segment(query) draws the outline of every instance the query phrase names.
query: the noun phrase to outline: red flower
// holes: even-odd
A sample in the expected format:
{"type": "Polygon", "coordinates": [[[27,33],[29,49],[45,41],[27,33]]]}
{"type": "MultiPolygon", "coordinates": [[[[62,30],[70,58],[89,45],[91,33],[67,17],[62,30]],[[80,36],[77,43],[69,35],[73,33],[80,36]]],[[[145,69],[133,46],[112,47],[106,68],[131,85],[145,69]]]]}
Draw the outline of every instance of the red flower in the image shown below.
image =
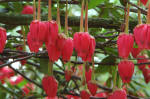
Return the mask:
{"type": "Polygon", "coordinates": [[[144,68],[142,71],[144,78],[145,82],[148,83],[150,82],[150,69],[144,68]]]}
{"type": "Polygon", "coordinates": [[[58,84],[54,77],[52,76],[45,76],[42,80],[42,85],[45,92],[48,96],[49,97],[55,97],[57,93],[57,90],[58,84]]]}
{"type": "Polygon", "coordinates": [[[97,84],[89,81],[87,85],[90,92],[94,97],[96,93],[97,92],[97,88],[98,88],[97,84]]]}
{"type": "MultiPolygon", "coordinates": [[[[138,57],[137,62],[138,64],[143,63],[149,62],[148,61],[148,58],[147,60],[145,55],[142,56],[138,56],[137,59],[138,57]]],[[[141,71],[142,70],[144,69],[146,65],[144,64],[143,65],[139,65],[138,67],[141,71]]]]}
{"type": "Polygon", "coordinates": [[[146,5],[148,1],[149,0],[139,0],[145,5],[146,5]]]}
{"type": "Polygon", "coordinates": [[[15,81],[11,79],[10,80],[10,84],[12,85],[16,85],[23,81],[24,78],[20,75],[18,76],[17,77],[15,81]]]}
{"type": "Polygon", "coordinates": [[[38,52],[39,48],[44,44],[42,43],[46,41],[46,36],[47,28],[46,23],[41,21],[35,20],[31,22],[30,27],[30,32],[28,34],[27,39],[29,47],[32,52],[38,52]]]}
{"type": "Polygon", "coordinates": [[[48,52],[49,60],[53,62],[57,61],[59,58],[61,54],[61,51],[57,49],[58,48],[54,45],[50,45],[46,47],[48,52]]]}
{"type": "Polygon", "coordinates": [[[132,48],[131,52],[133,57],[136,58],[138,56],[142,49],[140,48],[132,48]]]}
{"type": "Polygon", "coordinates": [[[124,84],[125,83],[129,83],[131,79],[134,72],[134,65],[132,61],[124,60],[122,61],[118,64],[118,71],[121,78],[124,84]]]}
{"type": "Polygon", "coordinates": [[[123,90],[115,90],[117,91],[113,92],[114,93],[107,98],[108,99],[127,99],[127,95],[125,91],[123,90]]]}
{"type": "Polygon", "coordinates": [[[106,93],[102,92],[101,93],[97,93],[95,96],[100,98],[104,98],[108,95],[106,93]]]}
{"type": "Polygon", "coordinates": [[[96,42],[95,44],[95,39],[86,32],[78,32],[80,33],[75,33],[74,36],[74,41],[73,39],[74,43],[74,46],[78,56],[80,56],[83,60],[84,61],[91,61],[92,57],[93,53],[94,55],[95,48],[96,42]]]}
{"type": "MultiPolygon", "coordinates": [[[[67,99],[80,99],[80,97],[79,96],[67,95],[66,94],[67,99]]],[[[69,92],[73,94],[75,93],[71,92],[69,92]]]]}
{"type": "Polygon", "coordinates": [[[1,69],[2,74],[3,73],[5,77],[9,78],[15,75],[15,73],[12,69],[7,66],[2,68],[1,69]]]}
{"type": "Polygon", "coordinates": [[[121,33],[118,38],[117,43],[119,55],[121,58],[128,58],[128,57],[130,53],[132,48],[133,48],[134,40],[132,35],[130,34],[121,33]]]}
{"type": "Polygon", "coordinates": [[[62,60],[65,61],[69,61],[71,56],[72,56],[73,48],[73,42],[72,38],[69,38],[65,40],[65,43],[62,50],[62,60]]]}
{"type": "MultiPolygon", "coordinates": [[[[24,91],[25,95],[27,95],[32,91],[34,90],[34,86],[35,85],[28,83],[21,89],[24,91]]],[[[23,95],[24,95],[24,94],[23,93],[23,95]]]]}
{"type": "Polygon", "coordinates": [[[55,46],[56,46],[58,50],[62,51],[63,48],[65,44],[66,40],[66,36],[64,34],[60,33],[59,35],[58,33],[58,36],[56,40],[55,46]]]}
{"type": "Polygon", "coordinates": [[[31,33],[29,32],[27,36],[27,41],[30,51],[33,52],[37,53],[39,50],[40,46],[38,41],[34,39],[31,33]]]}
{"type": "Polygon", "coordinates": [[[25,6],[24,7],[22,11],[22,14],[33,14],[33,7],[29,5],[27,5],[25,6]]]}
{"type": "Polygon", "coordinates": [[[67,82],[69,82],[71,78],[72,72],[71,70],[65,70],[65,78],[67,82]]]}
{"type": "MultiPolygon", "coordinates": [[[[65,38],[64,34],[59,34],[56,40],[52,45],[52,43],[48,43],[46,47],[48,51],[49,59],[49,60],[53,62],[58,60],[61,54],[63,47],[65,43],[66,38],[65,38]]],[[[49,42],[50,42],[50,41],[49,40],[49,42]]]]}
{"type": "Polygon", "coordinates": [[[0,39],[1,37],[0,42],[0,53],[2,53],[6,43],[7,38],[7,34],[5,29],[1,27],[0,28],[0,39]]]}
{"type": "Polygon", "coordinates": [[[58,37],[58,26],[56,22],[57,21],[48,21],[47,23],[46,21],[47,28],[46,39],[45,43],[46,41],[46,46],[55,45],[56,41],[58,37]]]}
{"type": "Polygon", "coordinates": [[[90,99],[90,95],[87,91],[83,90],[80,92],[81,99],[90,99]]]}
{"type": "Polygon", "coordinates": [[[150,49],[150,30],[149,32],[150,28],[150,25],[148,24],[143,24],[136,26],[134,29],[134,34],[135,40],[136,42],[139,47],[139,48],[146,49],[150,49]]]}
{"type": "Polygon", "coordinates": [[[86,69],[85,75],[86,79],[86,83],[87,83],[91,80],[92,74],[92,69],[90,67],[87,71],[86,69]]]}

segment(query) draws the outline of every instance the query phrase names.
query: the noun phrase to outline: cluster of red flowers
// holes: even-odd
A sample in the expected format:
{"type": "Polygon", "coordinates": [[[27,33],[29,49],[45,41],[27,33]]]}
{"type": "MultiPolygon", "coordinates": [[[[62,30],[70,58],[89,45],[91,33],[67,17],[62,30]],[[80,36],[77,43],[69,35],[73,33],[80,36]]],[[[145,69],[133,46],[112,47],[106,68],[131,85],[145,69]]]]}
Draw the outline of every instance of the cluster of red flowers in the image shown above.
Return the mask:
{"type": "MultiPolygon", "coordinates": [[[[15,73],[15,72],[7,66],[6,66],[2,68],[0,68],[0,80],[2,84],[4,84],[6,79],[8,79],[16,74],[15,73]]],[[[2,62],[1,63],[2,65],[2,62]]]]}
{"type": "Polygon", "coordinates": [[[133,47],[134,42],[134,38],[133,38],[132,34],[129,34],[121,33],[118,38],[117,42],[119,55],[122,59],[123,57],[123,59],[118,65],[118,71],[123,82],[125,83],[129,83],[134,72],[134,65],[132,61],[127,60],[128,57],[133,47]]]}

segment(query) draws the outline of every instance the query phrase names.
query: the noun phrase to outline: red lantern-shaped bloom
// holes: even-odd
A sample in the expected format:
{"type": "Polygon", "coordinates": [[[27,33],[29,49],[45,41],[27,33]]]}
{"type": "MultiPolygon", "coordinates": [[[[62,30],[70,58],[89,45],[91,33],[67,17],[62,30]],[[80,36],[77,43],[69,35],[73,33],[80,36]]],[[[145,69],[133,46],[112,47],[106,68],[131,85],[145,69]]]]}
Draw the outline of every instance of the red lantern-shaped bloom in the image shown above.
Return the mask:
{"type": "Polygon", "coordinates": [[[0,53],[2,53],[5,46],[7,37],[6,30],[4,28],[0,27],[0,53]]]}
{"type": "Polygon", "coordinates": [[[138,56],[142,49],[138,48],[132,48],[131,52],[133,57],[136,58],[138,56]]]}
{"type": "Polygon", "coordinates": [[[54,77],[52,76],[45,76],[42,80],[42,85],[45,92],[48,96],[49,97],[55,97],[57,93],[57,90],[58,84],[54,77]]]}
{"type": "Polygon", "coordinates": [[[33,7],[29,5],[27,5],[25,6],[24,7],[22,11],[22,14],[33,14],[33,7]]]}
{"type": "MultiPolygon", "coordinates": [[[[138,56],[137,59],[138,57],[137,62],[138,64],[143,63],[144,63],[148,62],[148,58],[147,60],[145,55],[142,56],[138,56]]],[[[137,67],[141,70],[143,70],[144,69],[146,65],[144,64],[140,65],[137,67]]]]}
{"type": "Polygon", "coordinates": [[[117,91],[113,92],[114,93],[107,98],[108,99],[127,99],[127,95],[125,91],[123,90],[115,90],[117,91]]]}
{"type": "Polygon", "coordinates": [[[145,5],[146,5],[148,1],[149,0],[139,0],[145,5]]]}
{"type": "Polygon", "coordinates": [[[27,38],[29,47],[31,51],[36,52],[38,52],[39,49],[42,45],[44,41],[45,43],[46,37],[47,27],[45,22],[37,21],[39,20],[35,20],[31,22],[30,27],[30,31],[27,38]]]}
{"type": "Polygon", "coordinates": [[[86,90],[82,90],[80,93],[81,99],[90,99],[90,95],[89,94],[86,90]]]}
{"type": "Polygon", "coordinates": [[[58,49],[55,45],[51,45],[47,46],[47,47],[49,59],[50,61],[54,62],[58,60],[61,54],[61,51],[59,50],[58,49]]]}
{"type": "Polygon", "coordinates": [[[56,40],[55,46],[56,46],[58,50],[62,51],[63,48],[66,41],[66,37],[65,34],[61,33],[59,34],[58,35],[58,36],[56,40]]]}
{"type": "Polygon", "coordinates": [[[148,24],[143,24],[136,26],[134,29],[134,34],[135,40],[139,48],[146,49],[150,49],[150,25],[148,24]]]}
{"type": "Polygon", "coordinates": [[[45,43],[46,41],[46,46],[55,45],[56,41],[58,37],[58,26],[56,22],[57,21],[48,21],[47,23],[46,21],[47,28],[46,39],[45,43]]]}
{"type": "Polygon", "coordinates": [[[142,71],[144,78],[145,82],[148,83],[150,82],[150,69],[144,68],[142,71]]]}
{"type": "Polygon", "coordinates": [[[90,92],[94,97],[96,93],[97,92],[97,88],[98,88],[97,84],[89,81],[87,85],[90,92]]]}
{"type": "Polygon", "coordinates": [[[48,51],[49,59],[49,60],[53,62],[58,60],[61,54],[63,47],[65,43],[66,39],[65,35],[61,33],[62,34],[58,34],[58,36],[56,40],[52,45],[52,43],[48,43],[50,42],[49,40],[47,44],[46,47],[48,51]]]}
{"type": "Polygon", "coordinates": [[[134,72],[134,65],[132,61],[124,60],[122,61],[118,64],[118,71],[121,78],[124,84],[125,83],[129,83],[131,79],[134,72]]]}
{"type": "Polygon", "coordinates": [[[133,48],[134,40],[132,35],[130,34],[121,33],[118,38],[117,43],[119,55],[121,58],[128,58],[128,57],[130,53],[132,48],[133,48]]]}
{"type": "Polygon", "coordinates": [[[84,61],[91,61],[93,53],[94,53],[96,43],[95,45],[95,39],[86,32],[85,33],[83,32],[78,32],[80,33],[75,33],[74,36],[74,46],[76,51],[79,57],[80,56],[83,60],[84,61]]]}
{"type": "Polygon", "coordinates": [[[40,46],[38,41],[34,39],[32,34],[29,32],[27,36],[27,41],[30,51],[33,52],[37,53],[39,50],[40,46]]]}
{"type": "Polygon", "coordinates": [[[85,75],[86,79],[86,83],[87,83],[91,80],[92,74],[92,69],[90,67],[87,71],[86,69],[85,75]]]}
{"type": "Polygon", "coordinates": [[[65,61],[69,61],[71,56],[72,56],[73,48],[73,42],[72,38],[69,38],[65,40],[65,43],[62,50],[62,60],[65,61]]]}

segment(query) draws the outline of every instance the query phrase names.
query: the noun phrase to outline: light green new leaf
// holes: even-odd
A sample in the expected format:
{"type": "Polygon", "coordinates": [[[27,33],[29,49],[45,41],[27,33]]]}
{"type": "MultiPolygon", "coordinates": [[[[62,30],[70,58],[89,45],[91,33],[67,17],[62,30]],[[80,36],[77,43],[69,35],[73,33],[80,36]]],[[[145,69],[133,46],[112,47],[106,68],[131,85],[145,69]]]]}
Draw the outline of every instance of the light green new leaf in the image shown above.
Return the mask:
{"type": "Polygon", "coordinates": [[[88,7],[90,9],[94,8],[105,1],[106,0],[90,0],[88,7]]]}

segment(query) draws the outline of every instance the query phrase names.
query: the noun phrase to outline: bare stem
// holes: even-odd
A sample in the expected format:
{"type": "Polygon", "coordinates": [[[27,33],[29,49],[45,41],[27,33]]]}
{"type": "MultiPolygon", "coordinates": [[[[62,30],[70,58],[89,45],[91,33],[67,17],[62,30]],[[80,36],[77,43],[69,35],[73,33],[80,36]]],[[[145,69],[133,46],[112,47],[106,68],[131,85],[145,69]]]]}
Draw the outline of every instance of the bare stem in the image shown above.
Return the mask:
{"type": "Polygon", "coordinates": [[[129,30],[129,16],[130,8],[130,4],[127,4],[127,11],[125,23],[125,33],[129,33],[128,28],[129,30]]]}
{"type": "MultiPolygon", "coordinates": [[[[138,9],[138,23],[141,24],[142,24],[141,15],[141,11],[142,10],[138,9]]],[[[140,0],[138,0],[138,5],[140,8],[140,0]]]]}
{"type": "Polygon", "coordinates": [[[51,7],[51,0],[49,0],[48,5],[48,20],[51,21],[52,20],[51,7]]]}
{"type": "Polygon", "coordinates": [[[66,7],[65,20],[65,33],[68,37],[68,0],[66,0],[66,7]]]}
{"type": "Polygon", "coordinates": [[[33,0],[33,20],[36,20],[36,2],[37,1],[33,0]]]}
{"type": "Polygon", "coordinates": [[[83,18],[84,6],[84,0],[82,0],[82,6],[81,11],[80,24],[80,32],[83,32],[83,18]]]}
{"type": "Polygon", "coordinates": [[[85,32],[88,32],[88,1],[86,1],[86,2],[85,15],[85,32]]]}
{"type": "Polygon", "coordinates": [[[148,6],[147,17],[147,22],[145,23],[150,24],[150,2],[148,6]]]}
{"type": "Polygon", "coordinates": [[[37,19],[40,20],[40,16],[41,12],[40,4],[41,0],[38,0],[38,12],[37,19]]]}
{"type": "Polygon", "coordinates": [[[58,25],[59,31],[60,34],[61,32],[61,28],[60,17],[59,4],[59,0],[57,0],[57,19],[56,20],[58,25]]]}

